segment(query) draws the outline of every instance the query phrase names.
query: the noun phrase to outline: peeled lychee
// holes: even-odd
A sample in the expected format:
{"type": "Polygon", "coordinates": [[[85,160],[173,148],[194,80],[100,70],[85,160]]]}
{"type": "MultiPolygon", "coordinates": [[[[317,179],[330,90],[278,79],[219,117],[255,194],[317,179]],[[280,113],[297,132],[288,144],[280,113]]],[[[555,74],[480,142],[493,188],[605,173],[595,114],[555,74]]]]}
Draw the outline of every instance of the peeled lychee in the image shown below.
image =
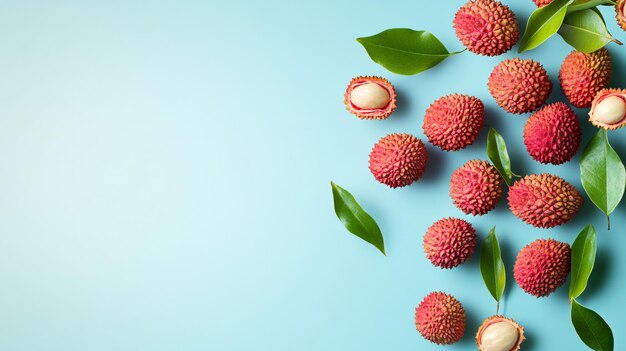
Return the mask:
{"type": "Polygon", "coordinates": [[[620,27],[626,31],[626,0],[618,0],[616,6],[615,5],[616,14],[616,18],[620,27]]]}
{"type": "Polygon", "coordinates": [[[490,0],[470,0],[458,10],[453,21],[456,34],[459,39],[468,50],[477,54],[489,56],[494,56],[502,54],[510,50],[518,41],[520,36],[515,15],[507,6],[498,1],[490,0]]]}
{"type": "Polygon", "coordinates": [[[421,140],[410,134],[396,134],[388,135],[379,140],[374,146],[370,154],[369,163],[369,167],[376,180],[393,188],[401,187],[409,185],[421,177],[425,168],[427,159],[427,152],[424,144],[421,140]]]}
{"type": "Polygon", "coordinates": [[[479,328],[476,337],[476,342],[480,351],[516,351],[520,349],[521,343],[525,340],[523,327],[513,320],[500,315],[496,315],[486,319],[479,328]]]}
{"type": "Polygon", "coordinates": [[[576,51],[572,51],[565,59],[561,66],[559,74],[559,78],[562,89],[564,93],[572,105],[579,108],[586,108],[590,107],[593,99],[597,93],[608,85],[611,73],[611,57],[607,48],[603,48],[592,53],[585,53],[576,51]]]}
{"type": "Polygon", "coordinates": [[[502,188],[503,180],[496,168],[487,161],[475,160],[470,160],[461,167],[453,172],[450,183],[450,195],[456,207],[467,214],[478,215],[483,215],[495,208],[502,195],[503,190],[502,188]]]}
{"type": "Polygon", "coordinates": [[[516,182],[509,188],[508,199],[509,206],[513,214],[525,222],[535,227],[544,228],[551,228],[565,223],[572,219],[578,212],[583,202],[583,197],[574,186],[563,179],[557,176],[549,174],[534,174],[524,177],[516,182]]]}
{"type": "Polygon", "coordinates": [[[538,62],[531,60],[524,60],[517,58],[502,61],[494,69],[489,78],[488,85],[489,91],[499,106],[511,113],[520,114],[534,111],[546,102],[552,90],[552,84],[544,68],[538,62]]]}
{"type": "Polygon", "coordinates": [[[542,297],[547,296],[564,284],[570,271],[571,251],[569,244],[557,241],[553,239],[538,239],[521,249],[517,257],[514,267],[514,277],[520,287],[528,293],[537,297],[542,297]]]}
{"type": "Polygon", "coordinates": [[[599,92],[594,99],[589,113],[590,121],[594,126],[610,130],[618,129],[626,125],[626,89],[604,89],[599,92]]]}
{"type": "Polygon", "coordinates": [[[581,139],[581,131],[580,124],[576,115],[572,109],[562,102],[547,105],[542,108],[529,117],[524,128],[524,143],[531,157],[541,163],[549,163],[557,165],[569,161],[576,153],[579,147],[581,139]]]}
{"type": "Polygon", "coordinates": [[[453,268],[465,262],[473,254],[476,244],[476,233],[471,224],[464,220],[456,218],[446,218],[439,220],[429,227],[423,239],[423,245],[426,256],[431,261],[433,265],[443,268],[453,268]]]}
{"type": "Polygon", "coordinates": [[[353,78],[349,84],[344,95],[344,102],[348,110],[361,119],[386,119],[396,109],[396,94],[393,85],[387,80],[381,77],[367,76],[353,78]]]}
{"type": "Polygon", "coordinates": [[[451,295],[441,292],[433,292],[426,296],[416,309],[415,314],[415,320],[416,328],[423,337],[433,343],[443,345],[448,344],[452,344],[460,340],[464,334],[466,321],[464,308],[458,300],[451,295]]]}
{"type": "Polygon", "coordinates": [[[424,133],[432,144],[439,147],[443,150],[450,151],[454,151],[462,149],[471,144],[475,141],[483,124],[484,118],[484,106],[480,99],[466,95],[454,94],[440,98],[430,105],[425,114],[423,124],[424,133]]]}
{"type": "Polygon", "coordinates": [[[551,3],[554,0],[533,0],[535,4],[539,7],[543,7],[551,3]]]}

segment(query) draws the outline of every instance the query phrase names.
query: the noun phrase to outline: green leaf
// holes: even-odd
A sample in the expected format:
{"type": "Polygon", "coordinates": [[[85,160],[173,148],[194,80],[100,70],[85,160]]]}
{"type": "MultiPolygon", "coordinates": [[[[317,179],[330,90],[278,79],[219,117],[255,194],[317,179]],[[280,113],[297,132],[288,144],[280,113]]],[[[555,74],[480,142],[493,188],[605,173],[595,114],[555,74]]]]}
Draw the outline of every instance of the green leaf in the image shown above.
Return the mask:
{"type": "Polygon", "coordinates": [[[398,28],[396,29],[389,29],[370,37],[363,37],[356,39],[364,47],[372,60],[394,73],[405,75],[414,75],[433,67],[452,55],[460,52],[450,53],[445,47],[434,35],[427,31],[417,31],[405,28],[398,28]]]}
{"type": "Polygon", "coordinates": [[[572,245],[571,260],[571,276],[569,292],[569,299],[576,299],[586,289],[587,283],[594,266],[597,246],[595,228],[590,223],[581,231],[572,245]]]}
{"type": "Polygon", "coordinates": [[[595,9],[589,9],[571,13],[566,16],[558,32],[566,42],[579,51],[589,53],[593,52],[603,47],[611,41],[622,44],[610,34],[600,13],[595,9]]]}
{"type": "Polygon", "coordinates": [[[617,4],[611,0],[575,0],[572,4],[568,6],[567,11],[568,14],[573,12],[580,11],[593,8],[600,5],[608,5],[613,6],[617,4]]]}
{"type": "Polygon", "coordinates": [[[507,185],[510,185],[512,178],[512,174],[509,154],[508,153],[506,144],[503,138],[494,128],[490,128],[487,141],[487,154],[489,159],[499,172],[505,181],[507,185]]]}
{"type": "Polygon", "coordinates": [[[373,218],[360,206],[351,193],[331,181],[334,203],[334,207],[336,215],[345,226],[347,230],[378,248],[384,255],[385,253],[383,236],[379,227],[373,218]]]}
{"type": "Polygon", "coordinates": [[[618,155],[610,145],[607,136],[607,131],[602,129],[591,139],[583,152],[580,162],[581,182],[587,194],[591,200],[608,218],[610,230],[610,215],[614,210],[622,199],[626,185],[626,170],[618,155]]]}
{"type": "Polygon", "coordinates": [[[612,331],[610,327],[600,315],[593,311],[581,305],[575,300],[573,299],[571,309],[571,318],[575,329],[581,340],[590,348],[597,351],[614,351],[614,339],[612,331]]]}
{"type": "Polygon", "coordinates": [[[483,244],[480,255],[480,268],[482,276],[486,286],[491,294],[498,303],[500,301],[504,291],[506,282],[506,271],[501,257],[501,253],[494,226],[490,231],[483,244]]]}
{"type": "Polygon", "coordinates": [[[555,0],[548,5],[540,8],[539,8],[532,13],[528,20],[526,28],[521,40],[518,52],[524,52],[535,48],[540,45],[550,37],[556,33],[561,25],[567,12],[567,7],[575,0],[555,0]]]}

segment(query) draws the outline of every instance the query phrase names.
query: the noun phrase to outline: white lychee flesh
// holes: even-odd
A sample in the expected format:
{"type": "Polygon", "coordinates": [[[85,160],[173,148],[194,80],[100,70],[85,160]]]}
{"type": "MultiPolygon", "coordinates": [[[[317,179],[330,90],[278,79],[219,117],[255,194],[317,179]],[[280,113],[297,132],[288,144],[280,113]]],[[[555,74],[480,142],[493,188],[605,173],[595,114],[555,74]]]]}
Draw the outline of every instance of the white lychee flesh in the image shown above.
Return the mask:
{"type": "Polygon", "coordinates": [[[356,87],[352,90],[350,98],[351,103],[362,109],[381,109],[385,107],[389,104],[390,98],[388,91],[378,84],[374,83],[367,83],[356,87]]]}
{"type": "Polygon", "coordinates": [[[517,327],[506,321],[490,324],[483,332],[481,338],[481,350],[486,351],[509,351],[516,345],[519,337],[519,332],[517,327]]]}
{"type": "Polygon", "coordinates": [[[598,103],[593,112],[593,119],[598,122],[607,125],[616,124],[623,120],[626,116],[626,102],[621,98],[617,96],[609,96],[604,99],[598,103]]]}

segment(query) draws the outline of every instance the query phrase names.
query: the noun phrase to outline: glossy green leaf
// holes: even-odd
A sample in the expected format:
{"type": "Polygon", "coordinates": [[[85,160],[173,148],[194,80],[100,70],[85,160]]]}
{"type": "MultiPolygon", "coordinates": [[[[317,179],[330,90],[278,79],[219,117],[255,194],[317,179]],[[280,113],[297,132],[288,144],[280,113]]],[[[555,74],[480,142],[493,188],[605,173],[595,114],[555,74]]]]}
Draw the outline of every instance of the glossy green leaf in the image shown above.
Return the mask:
{"type": "Polygon", "coordinates": [[[602,129],[591,139],[583,152],[580,162],[581,182],[587,194],[594,204],[606,215],[608,220],[610,215],[614,210],[622,199],[626,185],[626,170],[619,156],[610,145],[607,136],[607,131],[602,129]]]}
{"type": "Polygon", "coordinates": [[[394,73],[405,75],[414,75],[435,66],[450,56],[458,53],[450,53],[446,48],[434,35],[427,31],[416,31],[411,29],[401,28],[386,30],[373,36],[358,38],[357,41],[363,45],[372,60],[394,73]]]}
{"type": "Polygon", "coordinates": [[[487,141],[487,154],[489,159],[499,172],[505,181],[507,185],[510,185],[512,178],[512,173],[509,154],[508,153],[506,144],[503,138],[494,128],[490,128],[487,141]]]}
{"type": "Polygon", "coordinates": [[[600,5],[608,5],[613,6],[617,3],[611,0],[575,0],[572,4],[567,7],[567,13],[571,13],[573,12],[580,11],[593,8],[600,5]]]}
{"type": "Polygon", "coordinates": [[[487,288],[496,301],[499,302],[504,292],[506,281],[506,271],[501,257],[501,253],[498,240],[495,231],[495,227],[491,229],[483,244],[480,255],[480,268],[483,279],[487,288]]]}
{"type": "Polygon", "coordinates": [[[337,216],[344,225],[348,231],[359,237],[378,248],[385,255],[384,240],[380,228],[372,217],[360,206],[351,193],[332,182],[331,183],[333,195],[335,212],[337,216]]]}
{"type": "Polygon", "coordinates": [[[597,351],[614,351],[614,338],[611,328],[601,316],[595,312],[581,305],[575,300],[573,299],[571,309],[571,319],[574,327],[581,340],[590,348],[597,351]]]}
{"type": "Polygon", "coordinates": [[[519,51],[521,53],[535,48],[541,44],[557,32],[561,25],[567,12],[567,7],[575,0],[555,0],[548,5],[540,8],[539,8],[532,13],[528,20],[525,31],[520,42],[519,51]]]}
{"type": "Polygon", "coordinates": [[[568,14],[565,18],[558,32],[566,42],[579,51],[588,53],[593,52],[603,47],[611,41],[622,44],[609,33],[605,23],[600,13],[595,9],[587,9],[568,14]]]}
{"type": "Polygon", "coordinates": [[[586,289],[588,280],[594,267],[597,245],[595,228],[590,223],[581,231],[572,245],[571,258],[571,275],[569,293],[569,299],[576,299],[586,289]]]}

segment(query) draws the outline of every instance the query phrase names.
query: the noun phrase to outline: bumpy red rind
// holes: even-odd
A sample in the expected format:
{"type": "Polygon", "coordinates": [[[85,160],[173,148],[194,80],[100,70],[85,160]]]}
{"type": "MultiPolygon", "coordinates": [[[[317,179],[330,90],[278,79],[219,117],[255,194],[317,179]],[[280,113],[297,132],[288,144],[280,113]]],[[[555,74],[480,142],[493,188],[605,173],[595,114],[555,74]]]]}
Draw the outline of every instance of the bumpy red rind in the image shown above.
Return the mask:
{"type": "Polygon", "coordinates": [[[618,1],[615,7],[617,21],[620,27],[626,31],[626,0],[618,0],[618,1]]]}
{"type": "Polygon", "coordinates": [[[546,102],[552,90],[552,84],[545,69],[538,62],[531,60],[524,60],[517,58],[502,61],[502,62],[495,67],[490,76],[488,82],[488,87],[491,94],[500,107],[511,113],[520,114],[534,111],[546,102]]]}
{"type": "Polygon", "coordinates": [[[415,324],[418,331],[425,339],[433,343],[443,345],[452,344],[460,340],[464,336],[466,322],[464,309],[460,302],[451,295],[441,292],[432,292],[420,303],[415,312],[415,324]]]}
{"type": "Polygon", "coordinates": [[[454,17],[453,24],[456,34],[459,39],[468,50],[477,54],[488,56],[494,56],[502,54],[510,50],[518,41],[520,36],[515,15],[507,6],[498,1],[490,0],[470,0],[458,10],[454,17]]]}
{"type": "Polygon", "coordinates": [[[578,212],[583,203],[583,197],[574,186],[558,176],[544,173],[529,175],[517,181],[509,188],[508,199],[509,206],[513,214],[528,224],[540,228],[551,228],[566,223],[572,219],[578,212]]]}
{"type": "Polygon", "coordinates": [[[611,57],[608,49],[603,48],[591,53],[585,53],[576,51],[572,51],[565,59],[562,64],[559,73],[559,79],[562,90],[572,105],[578,108],[589,108],[594,98],[599,91],[607,87],[611,74],[611,57]]]}
{"type": "Polygon", "coordinates": [[[571,249],[569,244],[557,241],[553,239],[538,239],[521,249],[517,256],[514,268],[514,277],[520,287],[526,292],[537,297],[544,297],[549,295],[564,284],[570,271],[571,259],[571,249]]]}
{"type": "Polygon", "coordinates": [[[569,161],[576,153],[579,147],[581,139],[581,128],[577,117],[573,110],[565,104],[561,102],[546,105],[529,117],[524,128],[524,143],[530,156],[537,161],[545,164],[549,163],[557,165],[569,161]]]}
{"type": "Polygon", "coordinates": [[[481,100],[473,96],[457,94],[452,94],[441,98],[432,103],[427,110],[424,117],[423,126],[424,133],[432,144],[446,151],[456,151],[464,148],[473,143],[476,139],[483,125],[485,112],[483,104],[481,100]]]}
{"type": "Polygon", "coordinates": [[[415,181],[420,179],[425,169],[427,160],[427,152],[424,143],[419,139],[412,135],[404,133],[400,134],[397,133],[388,135],[380,139],[374,146],[370,154],[369,161],[369,168],[376,180],[393,188],[408,186],[415,181]]]}
{"type": "Polygon", "coordinates": [[[487,161],[475,160],[470,160],[461,167],[453,172],[450,183],[450,195],[456,207],[467,214],[478,215],[483,215],[494,209],[502,196],[503,188],[503,180],[496,168],[487,161]]]}
{"type": "Polygon", "coordinates": [[[476,231],[469,222],[458,218],[444,218],[436,222],[429,227],[423,238],[423,246],[425,254],[432,264],[438,267],[449,269],[462,264],[473,254],[476,244],[476,231]]]}

